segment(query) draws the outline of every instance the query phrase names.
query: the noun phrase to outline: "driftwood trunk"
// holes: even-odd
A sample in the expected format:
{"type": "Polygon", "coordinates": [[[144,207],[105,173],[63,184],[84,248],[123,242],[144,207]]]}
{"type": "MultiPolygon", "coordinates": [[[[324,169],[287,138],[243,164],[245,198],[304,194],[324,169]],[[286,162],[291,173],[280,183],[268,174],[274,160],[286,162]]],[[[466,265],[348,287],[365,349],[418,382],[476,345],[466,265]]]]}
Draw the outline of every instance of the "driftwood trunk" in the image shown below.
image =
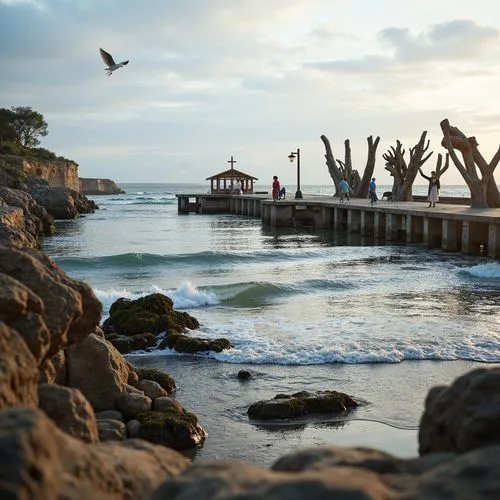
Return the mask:
{"type": "Polygon", "coordinates": [[[427,131],[424,131],[418,143],[412,148],[410,148],[410,157],[408,165],[404,157],[405,152],[400,141],[397,141],[396,147],[391,147],[383,157],[386,161],[385,169],[388,170],[393,178],[393,201],[412,201],[412,187],[416,176],[420,168],[429,158],[433,152],[426,155],[429,145],[429,141],[426,142],[427,131]]]}
{"type": "Polygon", "coordinates": [[[374,142],[372,136],[367,138],[368,144],[368,156],[363,177],[360,177],[358,171],[352,168],[352,164],[350,142],[347,138],[344,143],[345,151],[345,161],[343,162],[335,158],[331,148],[330,142],[326,136],[322,134],[321,139],[325,146],[325,152],[326,163],[331,177],[334,183],[336,197],[340,191],[339,182],[345,176],[349,183],[354,197],[368,197],[369,184],[374,172],[376,157],[376,150],[380,139],[378,136],[374,142]]]}
{"type": "Polygon", "coordinates": [[[478,143],[475,137],[471,137],[467,138],[458,128],[450,125],[448,120],[446,119],[441,122],[441,127],[443,134],[442,144],[448,151],[449,155],[470,189],[472,207],[495,208],[500,207],[500,195],[493,176],[494,171],[500,160],[500,146],[489,164],[477,149],[478,143]],[[462,154],[463,164],[460,160],[456,152],[458,151],[462,154]]]}

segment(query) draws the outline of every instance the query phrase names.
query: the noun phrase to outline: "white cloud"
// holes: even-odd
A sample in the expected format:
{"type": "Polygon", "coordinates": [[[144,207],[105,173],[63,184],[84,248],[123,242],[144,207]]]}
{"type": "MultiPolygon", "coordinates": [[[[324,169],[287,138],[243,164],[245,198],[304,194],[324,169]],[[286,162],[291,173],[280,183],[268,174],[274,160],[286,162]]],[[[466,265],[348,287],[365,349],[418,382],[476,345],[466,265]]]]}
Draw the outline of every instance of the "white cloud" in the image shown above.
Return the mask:
{"type": "MultiPolygon", "coordinates": [[[[499,126],[500,105],[496,97],[500,72],[497,68],[500,13],[493,1],[483,0],[481,7],[459,0],[403,5],[395,0],[366,1],[330,0],[210,0],[142,0],[43,0],[20,2],[0,0],[0,82],[2,107],[29,105],[46,115],[50,132],[42,145],[79,162],[82,176],[107,176],[119,182],[134,181],[203,182],[206,177],[223,168],[232,153],[243,169],[267,183],[275,170],[288,186],[294,184],[295,174],[286,157],[292,149],[301,148],[304,184],[329,183],[320,134],[328,135],[338,156],[343,157],[343,140],[350,138],[355,164],[362,168],[366,161],[366,136],[381,136],[376,169],[381,182],[391,182],[383,167],[382,153],[399,138],[407,149],[417,142],[423,130],[428,130],[432,150],[440,151],[440,121],[446,117],[466,133],[477,136],[485,157],[494,153],[500,141],[499,126]],[[97,51],[100,46],[119,59],[130,59],[130,64],[107,78],[97,51]]],[[[461,180],[452,167],[444,180],[451,184],[461,180]]]]}

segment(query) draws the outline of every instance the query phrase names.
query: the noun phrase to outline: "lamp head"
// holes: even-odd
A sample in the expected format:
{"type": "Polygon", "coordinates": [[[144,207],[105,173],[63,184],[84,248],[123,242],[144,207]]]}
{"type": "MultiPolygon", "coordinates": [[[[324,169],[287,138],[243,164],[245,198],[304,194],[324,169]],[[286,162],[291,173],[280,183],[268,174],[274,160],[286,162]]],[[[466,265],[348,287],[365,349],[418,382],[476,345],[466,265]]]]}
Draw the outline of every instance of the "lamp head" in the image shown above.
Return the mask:
{"type": "Polygon", "coordinates": [[[295,155],[296,154],[292,153],[288,156],[288,160],[289,159],[291,163],[293,163],[295,159],[295,155]]]}

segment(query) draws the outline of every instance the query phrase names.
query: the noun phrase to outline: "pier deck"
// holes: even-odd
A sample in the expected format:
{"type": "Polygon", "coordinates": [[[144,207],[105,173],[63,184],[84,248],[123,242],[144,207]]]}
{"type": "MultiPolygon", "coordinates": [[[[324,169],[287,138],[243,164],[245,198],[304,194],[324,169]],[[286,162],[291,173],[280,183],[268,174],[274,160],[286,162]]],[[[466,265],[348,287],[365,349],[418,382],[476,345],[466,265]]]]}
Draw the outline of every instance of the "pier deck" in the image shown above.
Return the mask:
{"type": "Polygon", "coordinates": [[[225,213],[260,218],[263,224],[278,227],[304,226],[318,228],[329,228],[346,231],[385,240],[420,244],[449,251],[488,256],[496,259],[500,258],[500,209],[472,208],[463,204],[440,203],[434,208],[429,208],[426,201],[401,202],[379,201],[372,207],[368,199],[352,199],[347,203],[340,203],[338,199],[331,196],[305,195],[301,200],[289,199],[273,202],[270,195],[233,195],[183,194],[178,196],[178,213],[225,213]]]}

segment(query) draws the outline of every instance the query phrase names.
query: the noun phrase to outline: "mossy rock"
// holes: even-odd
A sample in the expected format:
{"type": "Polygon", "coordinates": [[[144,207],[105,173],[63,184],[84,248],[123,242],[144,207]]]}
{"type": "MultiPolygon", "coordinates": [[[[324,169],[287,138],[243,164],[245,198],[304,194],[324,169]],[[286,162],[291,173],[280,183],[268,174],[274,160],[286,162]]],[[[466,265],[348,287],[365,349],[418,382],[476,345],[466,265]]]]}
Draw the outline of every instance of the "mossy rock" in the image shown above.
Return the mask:
{"type": "Polygon", "coordinates": [[[260,401],[251,405],[247,411],[249,418],[253,419],[270,420],[275,419],[277,420],[319,415],[339,415],[347,413],[350,410],[357,407],[359,403],[355,399],[348,395],[337,391],[320,391],[313,393],[306,391],[302,391],[291,395],[281,394],[276,395],[272,400],[260,401]]]}
{"type": "Polygon", "coordinates": [[[116,333],[124,335],[135,335],[143,333],[148,333],[157,334],[163,331],[168,330],[184,331],[187,329],[195,329],[200,327],[198,320],[187,313],[173,310],[173,301],[168,297],[162,294],[156,293],[134,300],[121,298],[114,302],[110,308],[109,316],[103,324],[103,329],[105,333],[116,333]]]}
{"type": "Polygon", "coordinates": [[[166,373],[154,368],[150,369],[144,368],[139,368],[133,367],[138,376],[140,380],[150,380],[156,382],[165,390],[170,394],[174,393],[176,389],[176,385],[175,381],[171,376],[166,373]]]}
{"type": "Polygon", "coordinates": [[[224,351],[222,350],[232,348],[231,343],[226,338],[212,339],[204,339],[196,337],[192,337],[175,331],[167,334],[166,338],[162,342],[159,347],[162,348],[167,348],[174,349],[180,353],[194,354],[195,353],[213,351],[218,353],[224,351]]]}
{"type": "Polygon", "coordinates": [[[200,327],[199,321],[195,318],[184,311],[178,311],[172,310],[167,313],[166,318],[166,327],[170,332],[170,330],[183,331],[186,329],[194,330],[200,327]]]}
{"type": "Polygon", "coordinates": [[[186,450],[194,447],[202,443],[205,439],[207,435],[203,428],[199,424],[196,415],[190,413],[179,407],[174,407],[164,412],[153,411],[140,413],[134,417],[141,423],[137,438],[154,443],[170,447],[176,450],[186,450]]]}
{"type": "Polygon", "coordinates": [[[150,333],[144,333],[131,336],[120,336],[113,334],[109,335],[107,338],[120,353],[125,354],[139,350],[144,350],[155,346],[157,342],[157,339],[155,335],[150,333]]]}

